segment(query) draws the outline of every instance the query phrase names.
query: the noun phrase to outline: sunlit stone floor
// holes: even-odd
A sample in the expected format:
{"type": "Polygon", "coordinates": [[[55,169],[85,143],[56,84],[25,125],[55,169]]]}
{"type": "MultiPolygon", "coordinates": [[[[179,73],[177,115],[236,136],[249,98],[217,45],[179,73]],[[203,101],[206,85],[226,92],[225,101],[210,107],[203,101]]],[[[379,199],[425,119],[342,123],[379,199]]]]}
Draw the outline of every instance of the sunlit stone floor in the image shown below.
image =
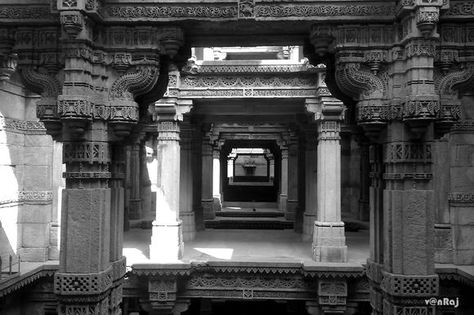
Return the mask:
{"type": "MultiPolygon", "coordinates": [[[[313,261],[311,255],[311,241],[305,242],[301,241],[301,235],[291,230],[218,230],[210,229],[196,233],[196,240],[185,242],[182,262],[205,261],[285,262],[295,262],[302,263],[306,266],[323,265],[313,261]]],[[[127,257],[127,265],[150,263],[149,256],[149,246],[151,238],[151,230],[133,229],[124,233],[123,255],[127,257]]],[[[346,240],[348,248],[348,261],[345,265],[359,266],[367,261],[369,254],[369,232],[365,229],[358,232],[346,232],[346,240]]]]}

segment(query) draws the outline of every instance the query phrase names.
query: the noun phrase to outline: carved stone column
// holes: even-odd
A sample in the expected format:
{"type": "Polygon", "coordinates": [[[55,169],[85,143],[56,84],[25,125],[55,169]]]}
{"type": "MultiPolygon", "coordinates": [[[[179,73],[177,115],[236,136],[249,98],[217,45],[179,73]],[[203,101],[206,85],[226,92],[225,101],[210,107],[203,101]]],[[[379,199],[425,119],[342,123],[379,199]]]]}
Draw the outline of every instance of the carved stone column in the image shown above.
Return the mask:
{"type": "Polygon", "coordinates": [[[201,203],[203,210],[203,216],[204,220],[211,220],[215,218],[215,213],[213,207],[213,192],[212,188],[213,180],[213,160],[212,145],[209,138],[207,133],[202,139],[202,186],[202,194],[201,203]]]}
{"type": "Polygon", "coordinates": [[[311,240],[312,238],[314,227],[314,223],[317,218],[317,140],[316,131],[309,128],[306,132],[305,142],[306,140],[305,153],[305,196],[306,200],[305,205],[305,209],[303,225],[303,240],[311,240]]]}
{"type": "Polygon", "coordinates": [[[313,241],[313,259],[317,261],[338,262],[345,262],[347,259],[347,248],[345,244],[344,224],[341,220],[341,185],[340,162],[341,157],[340,138],[339,134],[340,130],[340,122],[336,120],[320,120],[318,130],[319,135],[318,137],[317,158],[318,162],[317,183],[318,208],[317,213],[317,220],[314,224],[313,241]]]}
{"type": "Polygon", "coordinates": [[[141,198],[140,190],[141,186],[140,170],[141,166],[141,159],[140,151],[141,147],[139,143],[133,143],[130,147],[130,170],[129,177],[130,175],[129,190],[129,203],[128,207],[129,211],[129,219],[142,219],[141,198]]]}
{"type": "Polygon", "coordinates": [[[221,173],[220,152],[221,154],[220,148],[214,147],[212,151],[213,170],[212,173],[212,181],[213,203],[213,212],[220,211],[222,207],[221,198],[221,173]]]}
{"type": "Polygon", "coordinates": [[[295,221],[295,218],[298,206],[298,164],[299,143],[297,135],[293,135],[290,139],[288,146],[288,169],[287,173],[288,189],[288,194],[287,205],[285,213],[285,219],[291,221],[295,221]]]}
{"type": "Polygon", "coordinates": [[[370,212],[369,209],[369,188],[370,184],[369,177],[370,168],[369,161],[369,146],[367,142],[363,141],[359,141],[360,157],[360,176],[359,199],[359,215],[358,219],[364,221],[369,221],[370,212]]]}
{"type": "Polygon", "coordinates": [[[279,210],[285,213],[286,213],[287,206],[288,192],[288,147],[284,146],[282,147],[281,148],[281,169],[280,174],[281,178],[280,179],[280,189],[279,202],[278,206],[279,210]]]}
{"type": "Polygon", "coordinates": [[[193,190],[193,207],[195,215],[196,230],[199,231],[204,230],[204,217],[202,203],[201,204],[202,192],[203,175],[202,168],[203,164],[202,147],[202,136],[200,130],[196,126],[193,131],[192,140],[192,160],[193,176],[192,180],[193,190]]]}
{"type": "Polygon", "coordinates": [[[153,222],[151,243],[150,248],[150,261],[171,261],[179,259],[182,257],[183,246],[181,222],[179,218],[180,166],[180,151],[179,136],[180,130],[178,121],[162,121],[158,120],[157,125],[158,134],[157,141],[157,173],[156,218],[153,222]]]}
{"type": "Polygon", "coordinates": [[[180,174],[180,211],[179,215],[181,220],[183,223],[183,240],[186,241],[194,239],[196,230],[195,221],[195,214],[193,210],[193,200],[194,194],[193,177],[198,177],[193,166],[193,155],[192,146],[193,134],[194,128],[188,121],[181,123],[181,151],[180,174]]]}

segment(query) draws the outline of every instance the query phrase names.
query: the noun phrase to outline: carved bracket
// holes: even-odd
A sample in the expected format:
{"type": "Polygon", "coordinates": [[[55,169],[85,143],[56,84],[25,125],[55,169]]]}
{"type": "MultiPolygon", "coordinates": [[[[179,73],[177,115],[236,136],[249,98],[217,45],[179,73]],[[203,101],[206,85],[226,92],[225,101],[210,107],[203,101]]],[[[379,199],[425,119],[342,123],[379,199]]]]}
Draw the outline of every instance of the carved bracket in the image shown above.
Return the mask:
{"type": "Polygon", "coordinates": [[[360,63],[354,63],[340,63],[336,64],[336,81],[341,90],[348,95],[352,96],[358,100],[366,100],[368,99],[381,100],[385,93],[385,85],[382,79],[376,75],[362,67],[360,63]]]}

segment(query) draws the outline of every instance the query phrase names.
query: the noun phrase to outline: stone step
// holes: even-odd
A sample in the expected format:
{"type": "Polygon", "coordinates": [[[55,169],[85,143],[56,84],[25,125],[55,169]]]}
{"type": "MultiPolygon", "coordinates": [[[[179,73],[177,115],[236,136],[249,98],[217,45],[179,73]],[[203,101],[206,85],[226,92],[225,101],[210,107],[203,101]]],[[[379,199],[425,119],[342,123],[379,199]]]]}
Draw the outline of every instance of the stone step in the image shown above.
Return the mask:
{"type": "Polygon", "coordinates": [[[222,205],[222,207],[226,207],[235,208],[233,207],[242,208],[264,208],[277,209],[279,205],[275,202],[240,202],[224,201],[222,205]]]}
{"type": "Polygon", "coordinates": [[[235,217],[239,218],[248,217],[271,218],[276,218],[285,216],[284,215],[284,213],[280,211],[274,210],[276,211],[254,211],[250,210],[244,211],[234,211],[226,209],[223,211],[216,211],[216,216],[219,217],[235,217]]]}
{"type": "Polygon", "coordinates": [[[282,219],[276,218],[250,218],[252,217],[240,218],[230,217],[228,218],[218,217],[214,220],[205,220],[205,228],[220,229],[261,229],[266,230],[273,229],[277,230],[286,229],[293,229],[293,222],[282,219]]]}

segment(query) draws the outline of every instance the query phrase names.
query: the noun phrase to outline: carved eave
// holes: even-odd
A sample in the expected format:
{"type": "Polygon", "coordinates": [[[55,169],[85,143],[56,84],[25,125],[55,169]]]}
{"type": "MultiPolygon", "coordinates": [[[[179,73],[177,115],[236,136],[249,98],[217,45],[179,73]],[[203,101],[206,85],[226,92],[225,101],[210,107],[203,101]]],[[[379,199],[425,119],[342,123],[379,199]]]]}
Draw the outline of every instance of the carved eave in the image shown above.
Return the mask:
{"type": "Polygon", "coordinates": [[[2,281],[0,285],[0,298],[4,297],[8,295],[18,293],[19,289],[20,290],[26,286],[38,281],[39,279],[46,278],[52,278],[55,272],[59,269],[59,265],[50,265],[46,264],[33,270],[26,272],[22,274],[15,274],[4,280],[2,276],[2,281]]]}
{"type": "Polygon", "coordinates": [[[129,275],[138,276],[156,277],[163,276],[189,276],[198,273],[230,274],[267,275],[279,276],[290,275],[299,275],[305,277],[324,279],[339,278],[345,278],[352,279],[365,277],[365,272],[363,266],[355,264],[344,266],[306,266],[302,263],[294,262],[283,263],[269,262],[227,262],[225,263],[208,261],[210,262],[197,262],[174,264],[139,264],[133,265],[129,275]]]}

